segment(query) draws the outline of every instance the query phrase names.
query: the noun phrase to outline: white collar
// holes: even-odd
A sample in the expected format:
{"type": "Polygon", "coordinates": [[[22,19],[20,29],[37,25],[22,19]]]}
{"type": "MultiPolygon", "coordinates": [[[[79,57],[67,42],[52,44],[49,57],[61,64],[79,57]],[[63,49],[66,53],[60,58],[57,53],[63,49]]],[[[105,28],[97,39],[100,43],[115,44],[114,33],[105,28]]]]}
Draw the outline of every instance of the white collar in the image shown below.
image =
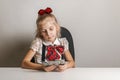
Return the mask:
{"type": "Polygon", "coordinates": [[[51,46],[56,45],[60,45],[60,42],[58,38],[57,37],[53,43],[48,41],[43,41],[43,44],[47,46],[49,45],[53,45],[51,46]]]}

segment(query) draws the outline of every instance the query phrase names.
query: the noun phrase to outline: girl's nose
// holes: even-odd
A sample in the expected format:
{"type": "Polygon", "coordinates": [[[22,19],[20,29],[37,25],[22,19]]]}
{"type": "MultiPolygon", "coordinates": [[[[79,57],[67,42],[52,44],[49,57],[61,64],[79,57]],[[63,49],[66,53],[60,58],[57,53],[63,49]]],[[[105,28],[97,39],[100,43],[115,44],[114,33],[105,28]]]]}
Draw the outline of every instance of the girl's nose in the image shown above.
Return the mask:
{"type": "Polygon", "coordinates": [[[47,31],[47,35],[50,36],[50,31],[47,31]]]}

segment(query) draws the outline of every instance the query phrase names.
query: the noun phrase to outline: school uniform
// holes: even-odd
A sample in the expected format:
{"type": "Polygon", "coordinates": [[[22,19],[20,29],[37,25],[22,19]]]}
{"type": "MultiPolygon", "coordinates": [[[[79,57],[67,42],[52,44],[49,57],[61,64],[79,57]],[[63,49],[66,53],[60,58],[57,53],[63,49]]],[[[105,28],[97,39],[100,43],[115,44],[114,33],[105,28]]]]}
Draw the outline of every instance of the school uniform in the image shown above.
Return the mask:
{"type": "Polygon", "coordinates": [[[43,60],[46,62],[50,61],[61,60],[63,58],[65,57],[63,57],[65,50],[66,52],[69,48],[69,44],[66,38],[56,38],[54,42],[52,43],[53,42],[43,41],[43,40],[39,38],[35,38],[32,42],[30,48],[31,49],[36,52],[34,56],[35,60],[36,63],[40,64],[44,61],[43,60]],[[43,48],[45,45],[44,51],[44,52],[43,52],[43,48]],[[44,53],[44,59],[42,59],[43,57],[43,53],[44,53]]]}

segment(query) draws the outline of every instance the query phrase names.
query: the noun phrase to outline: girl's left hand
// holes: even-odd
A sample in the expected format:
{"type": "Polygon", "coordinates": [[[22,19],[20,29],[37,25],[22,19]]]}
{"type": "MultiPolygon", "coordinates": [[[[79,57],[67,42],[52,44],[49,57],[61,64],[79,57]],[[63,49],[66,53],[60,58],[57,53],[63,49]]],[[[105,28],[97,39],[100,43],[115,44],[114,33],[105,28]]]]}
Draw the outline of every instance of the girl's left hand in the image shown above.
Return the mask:
{"type": "Polygon", "coordinates": [[[67,64],[63,64],[65,65],[60,65],[54,70],[61,72],[65,70],[66,68],[67,70],[67,64]]]}
{"type": "Polygon", "coordinates": [[[54,71],[52,70],[56,69],[56,66],[54,65],[50,65],[52,66],[43,67],[43,70],[47,72],[54,71]]]}

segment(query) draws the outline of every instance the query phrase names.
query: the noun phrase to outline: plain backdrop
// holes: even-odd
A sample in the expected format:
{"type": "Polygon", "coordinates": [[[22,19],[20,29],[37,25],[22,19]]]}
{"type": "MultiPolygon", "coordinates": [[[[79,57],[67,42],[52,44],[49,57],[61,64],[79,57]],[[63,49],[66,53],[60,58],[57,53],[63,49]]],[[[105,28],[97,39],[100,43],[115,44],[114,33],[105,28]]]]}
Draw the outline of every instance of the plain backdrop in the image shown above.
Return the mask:
{"type": "Polygon", "coordinates": [[[77,67],[120,67],[120,0],[0,0],[0,66],[20,66],[22,60],[29,49],[32,40],[34,39],[36,27],[36,22],[37,14],[38,10],[42,8],[45,9],[46,7],[50,7],[53,9],[53,13],[57,18],[60,25],[66,27],[71,33],[73,37],[75,49],[75,55],[76,63],[77,67]]]}

